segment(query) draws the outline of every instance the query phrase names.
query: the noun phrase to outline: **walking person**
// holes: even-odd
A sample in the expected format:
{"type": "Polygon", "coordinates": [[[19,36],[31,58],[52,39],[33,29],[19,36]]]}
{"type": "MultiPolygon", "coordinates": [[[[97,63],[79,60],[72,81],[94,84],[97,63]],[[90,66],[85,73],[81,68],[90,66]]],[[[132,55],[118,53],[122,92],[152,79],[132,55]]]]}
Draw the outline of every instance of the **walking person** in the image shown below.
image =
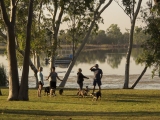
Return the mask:
{"type": "Polygon", "coordinates": [[[82,92],[83,86],[83,84],[84,78],[90,79],[82,74],[82,70],[83,69],[79,68],[77,74],[77,82],[79,86],[79,92],[82,92]]]}
{"type": "Polygon", "coordinates": [[[50,95],[52,95],[54,93],[55,94],[56,89],[57,79],[61,81],[62,81],[59,77],[57,73],[56,71],[55,73],[55,67],[52,67],[52,71],[51,72],[47,78],[46,80],[48,80],[50,76],[51,80],[50,78],[50,95]],[[52,89],[54,91],[52,94],[52,89]]]}
{"type": "Polygon", "coordinates": [[[98,64],[96,64],[89,69],[93,72],[94,72],[94,77],[93,84],[94,88],[93,86],[93,92],[94,94],[96,84],[98,84],[99,90],[101,93],[101,87],[102,83],[101,80],[103,75],[103,71],[100,69],[98,64]]]}
{"type": "Polygon", "coordinates": [[[41,67],[39,67],[37,75],[38,79],[38,97],[41,97],[41,92],[44,84],[43,79],[43,73],[42,75],[43,68],[41,67]]]}

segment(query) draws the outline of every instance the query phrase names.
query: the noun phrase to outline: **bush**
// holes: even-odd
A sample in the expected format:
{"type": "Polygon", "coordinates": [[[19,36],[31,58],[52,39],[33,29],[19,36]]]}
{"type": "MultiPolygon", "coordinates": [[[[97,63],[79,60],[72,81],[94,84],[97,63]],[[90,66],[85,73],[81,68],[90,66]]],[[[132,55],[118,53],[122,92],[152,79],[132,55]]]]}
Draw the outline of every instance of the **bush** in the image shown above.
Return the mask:
{"type": "Polygon", "coordinates": [[[0,66],[0,86],[6,86],[8,82],[6,72],[6,70],[2,64],[0,66]]]}

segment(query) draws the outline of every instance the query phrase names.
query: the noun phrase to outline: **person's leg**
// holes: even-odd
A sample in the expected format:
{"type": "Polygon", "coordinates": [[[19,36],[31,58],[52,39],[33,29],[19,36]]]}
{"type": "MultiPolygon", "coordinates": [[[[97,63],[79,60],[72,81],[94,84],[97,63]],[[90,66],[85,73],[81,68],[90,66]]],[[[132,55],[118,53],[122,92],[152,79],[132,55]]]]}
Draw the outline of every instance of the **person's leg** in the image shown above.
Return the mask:
{"type": "Polygon", "coordinates": [[[56,82],[53,82],[53,84],[54,92],[53,92],[56,97],[55,91],[56,93],[56,82]]]}
{"type": "Polygon", "coordinates": [[[50,81],[50,96],[52,96],[53,92],[53,83],[54,82],[50,81]]]}
{"type": "Polygon", "coordinates": [[[83,89],[83,83],[80,83],[80,91],[84,90],[83,89]]]}
{"type": "Polygon", "coordinates": [[[41,92],[42,86],[43,85],[39,84],[38,93],[38,97],[41,97],[41,92]]]}
{"type": "Polygon", "coordinates": [[[84,96],[83,93],[83,83],[80,83],[80,95],[83,96],[84,96]]]}
{"type": "Polygon", "coordinates": [[[96,80],[93,80],[93,92],[94,94],[96,84],[96,80]]]}
{"type": "Polygon", "coordinates": [[[99,85],[99,90],[101,93],[101,85],[99,85]]]}
{"type": "Polygon", "coordinates": [[[101,93],[101,83],[102,85],[101,81],[98,81],[99,90],[101,93]]]}
{"type": "Polygon", "coordinates": [[[37,94],[38,98],[40,95],[39,88],[39,84],[38,86],[37,94]]]}

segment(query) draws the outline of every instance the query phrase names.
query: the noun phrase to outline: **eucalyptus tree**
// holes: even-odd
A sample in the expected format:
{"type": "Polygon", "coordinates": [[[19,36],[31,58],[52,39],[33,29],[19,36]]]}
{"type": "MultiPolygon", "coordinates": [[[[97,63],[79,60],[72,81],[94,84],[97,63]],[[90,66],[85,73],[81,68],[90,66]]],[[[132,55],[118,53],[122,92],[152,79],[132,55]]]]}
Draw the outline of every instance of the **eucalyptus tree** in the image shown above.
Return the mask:
{"type": "Polygon", "coordinates": [[[24,70],[23,68],[21,83],[20,88],[19,85],[19,79],[17,62],[16,53],[16,32],[15,28],[16,24],[16,15],[18,3],[19,1],[14,0],[8,1],[1,0],[0,2],[0,6],[3,20],[6,26],[7,40],[7,51],[8,55],[9,73],[9,93],[8,100],[28,100],[28,81],[29,63],[30,45],[31,26],[32,22],[33,6],[33,1],[35,0],[30,0],[28,6],[29,4],[28,13],[28,18],[26,30],[26,40],[25,53],[24,60],[25,64],[23,66],[24,70]],[[10,2],[10,6],[9,4],[10,2]]]}
{"type": "Polygon", "coordinates": [[[93,39],[90,40],[90,44],[98,44],[98,45],[102,44],[106,44],[107,42],[107,38],[106,34],[104,30],[99,30],[95,33],[96,32],[91,32],[93,33],[89,36],[93,39]]]}
{"type": "Polygon", "coordinates": [[[136,26],[134,32],[134,37],[133,35],[134,41],[133,39],[133,44],[136,45],[140,46],[143,42],[149,38],[149,35],[145,34],[145,30],[141,27],[136,26]]]}
{"type": "MultiPolygon", "coordinates": [[[[137,17],[138,14],[141,6],[142,0],[137,0],[138,1],[134,0],[123,0],[122,3],[124,7],[124,8],[122,7],[120,8],[123,8],[124,12],[129,16],[131,25],[130,27],[129,42],[128,50],[126,56],[125,72],[124,86],[123,87],[124,89],[128,89],[129,87],[129,79],[130,63],[130,58],[132,50],[133,44],[133,39],[134,29],[137,17]],[[137,3],[137,8],[136,6],[136,2],[137,3]]],[[[116,0],[115,0],[118,4],[119,5],[120,5],[118,1],[116,0]]]]}
{"type": "Polygon", "coordinates": [[[107,28],[106,32],[107,36],[112,44],[120,44],[122,39],[122,34],[120,30],[120,29],[117,24],[112,24],[108,27],[110,28],[107,28]]]}
{"type": "Polygon", "coordinates": [[[85,20],[88,24],[88,26],[84,27],[88,30],[87,31],[83,38],[82,42],[80,46],[76,52],[74,58],[71,62],[67,71],[63,79],[63,80],[59,86],[62,87],[64,87],[70,73],[80,53],[88,40],[90,34],[92,30],[97,30],[96,28],[98,27],[97,24],[101,19],[100,14],[101,16],[102,12],[104,12],[105,9],[111,4],[113,0],[109,0],[105,5],[104,2],[105,4],[105,0],[101,0],[99,1],[98,1],[94,3],[94,1],[89,4],[89,5],[93,5],[94,6],[90,8],[92,8],[91,11],[90,17],[87,21],[85,20]]]}
{"type": "Polygon", "coordinates": [[[149,35],[149,38],[145,41],[143,42],[142,47],[143,48],[142,51],[143,51],[139,58],[138,58],[137,62],[140,63],[145,64],[145,67],[141,74],[134,84],[130,87],[133,89],[138,83],[143,75],[146,71],[148,67],[152,67],[152,77],[154,77],[156,75],[160,76],[160,60],[159,62],[160,56],[160,47],[159,49],[160,43],[159,31],[160,29],[160,17],[159,19],[160,13],[160,1],[156,0],[154,0],[155,4],[156,5],[152,6],[152,2],[151,0],[148,4],[149,10],[144,12],[144,20],[146,24],[146,26],[144,30],[147,35],[149,35]]]}

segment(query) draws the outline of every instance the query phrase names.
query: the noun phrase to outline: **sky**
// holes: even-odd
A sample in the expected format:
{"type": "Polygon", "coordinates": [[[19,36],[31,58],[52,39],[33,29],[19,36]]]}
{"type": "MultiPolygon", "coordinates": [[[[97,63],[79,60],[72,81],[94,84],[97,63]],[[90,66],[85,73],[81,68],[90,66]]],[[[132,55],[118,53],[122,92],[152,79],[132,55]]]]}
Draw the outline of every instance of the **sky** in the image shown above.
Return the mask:
{"type": "MultiPolygon", "coordinates": [[[[107,8],[106,9],[102,14],[102,16],[104,20],[104,24],[99,24],[99,26],[101,30],[105,30],[105,32],[107,28],[112,24],[117,24],[118,26],[119,27],[120,27],[122,33],[123,33],[127,30],[124,29],[127,29],[125,28],[130,29],[130,20],[129,18],[124,12],[120,6],[118,6],[118,4],[113,0],[113,1],[109,7],[107,8]]],[[[142,22],[139,20],[136,21],[136,26],[142,26],[142,22]]],[[[147,0],[142,0],[142,6],[145,6],[145,4],[147,0]]],[[[118,0],[120,1],[122,0],[118,0]]]]}

